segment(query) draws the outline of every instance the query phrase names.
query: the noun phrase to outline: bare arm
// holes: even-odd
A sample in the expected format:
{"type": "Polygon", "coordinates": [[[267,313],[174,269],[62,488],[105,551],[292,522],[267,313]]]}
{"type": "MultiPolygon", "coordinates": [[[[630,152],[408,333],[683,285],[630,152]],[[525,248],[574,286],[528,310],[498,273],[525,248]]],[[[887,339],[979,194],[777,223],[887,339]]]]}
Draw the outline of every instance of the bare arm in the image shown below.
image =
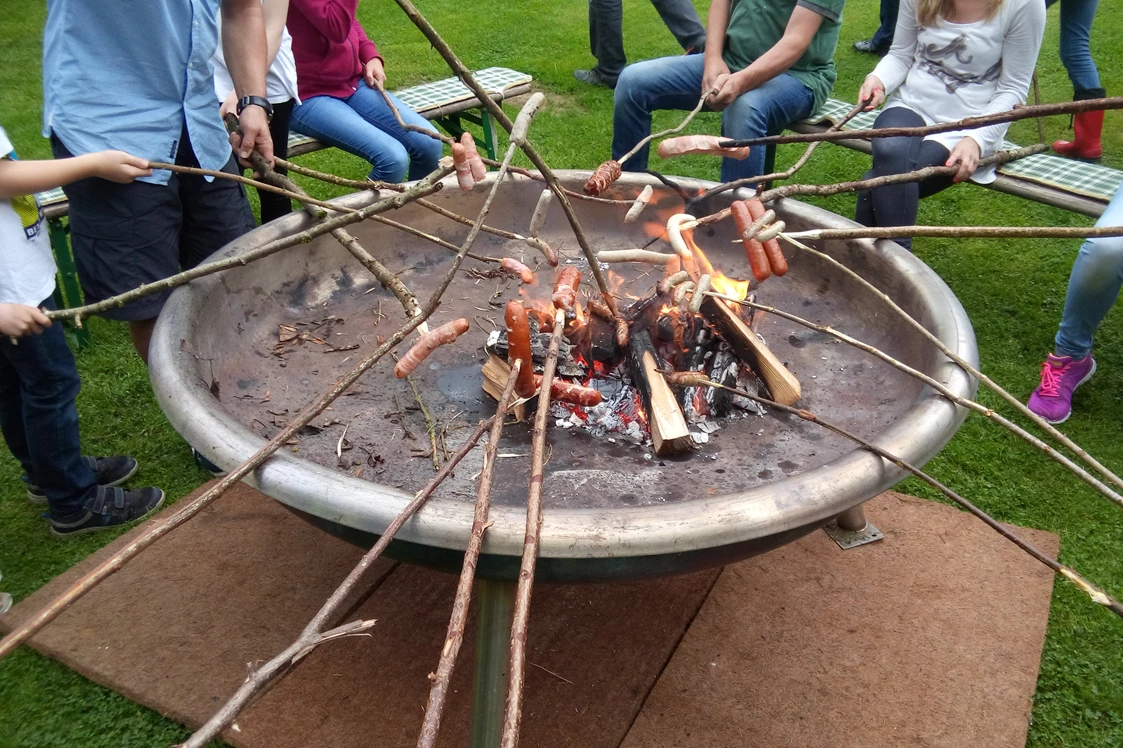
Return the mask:
{"type": "Polygon", "coordinates": [[[289,0],[264,0],[262,6],[267,44],[267,64],[271,65],[279,50],[288,12],[289,0]]]}
{"type": "MultiPolygon", "coordinates": [[[[260,0],[222,0],[222,43],[225,60],[238,97],[266,95],[267,43],[264,25],[264,14],[260,0]]],[[[257,149],[270,165],[273,158],[272,141],[264,108],[250,105],[244,109],[240,117],[242,135],[231,134],[231,144],[242,159],[247,158],[252,150],[257,149]]]]}
{"type": "Polygon", "coordinates": [[[27,195],[55,188],[87,177],[98,177],[121,183],[130,182],[141,176],[151,176],[147,161],[120,151],[102,151],[70,158],[51,160],[23,161],[0,159],[0,199],[9,199],[16,196],[27,195]]]}
{"type": "Polygon", "coordinates": [[[739,96],[757,87],[784,72],[802,57],[820,27],[823,16],[807,8],[796,6],[793,11],[782,37],[767,51],[746,68],[730,75],[712,101],[714,108],[723,109],[739,96]]]}
{"type": "Polygon", "coordinates": [[[731,8],[731,0],[713,0],[708,13],[706,32],[706,41],[704,53],[704,70],[701,93],[714,88],[720,88],[730,73],[729,69],[723,58],[725,37],[731,8]]]}

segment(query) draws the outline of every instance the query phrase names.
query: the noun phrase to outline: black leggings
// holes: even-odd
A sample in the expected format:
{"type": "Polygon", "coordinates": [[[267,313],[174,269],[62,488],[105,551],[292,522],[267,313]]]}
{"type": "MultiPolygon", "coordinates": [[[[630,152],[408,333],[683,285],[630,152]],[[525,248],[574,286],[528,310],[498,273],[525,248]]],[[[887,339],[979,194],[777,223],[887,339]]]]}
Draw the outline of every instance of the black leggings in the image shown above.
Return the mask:
{"type": "MultiPolygon", "coordinates": [[[[285,102],[273,104],[273,115],[269,127],[273,143],[273,150],[276,157],[287,159],[289,127],[295,101],[291,99],[285,102]]],[[[292,211],[292,204],[288,197],[276,193],[265,191],[258,191],[260,204],[261,222],[266,223],[276,218],[286,215],[292,211]]],[[[287,174],[287,170],[277,166],[276,171],[280,174],[287,174]]]]}
{"type": "MultiPolygon", "coordinates": [[[[952,178],[948,176],[934,176],[918,182],[889,185],[858,192],[855,220],[863,225],[877,227],[912,225],[916,222],[919,200],[934,194],[952,185],[952,178]]],[[[869,178],[907,172],[926,167],[945,164],[950,155],[948,149],[937,142],[916,137],[872,138],[873,166],[862,178],[869,178]]],[[[908,108],[897,106],[885,110],[875,119],[874,128],[921,126],[925,124],[920,115],[908,108]]],[[[895,240],[907,249],[911,249],[911,237],[902,237],[895,240]]]]}

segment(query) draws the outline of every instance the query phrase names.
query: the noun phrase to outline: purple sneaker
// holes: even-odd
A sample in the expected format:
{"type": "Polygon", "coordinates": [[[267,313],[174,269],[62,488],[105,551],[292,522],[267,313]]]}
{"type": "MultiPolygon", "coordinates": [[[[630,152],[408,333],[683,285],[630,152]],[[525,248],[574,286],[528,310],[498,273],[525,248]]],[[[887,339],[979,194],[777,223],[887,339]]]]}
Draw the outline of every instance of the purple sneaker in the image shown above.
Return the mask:
{"type": "Polygon", "coordinates": [[[1096,363],[1090,354],[1080,359],[1074,359],[1068,356],[1062,357],[1049,354],[1042,366],[1041,381],[1031,396],[1028,403],[1029,409],[1052,424],[1059,424],[1067,420],[1071,414],[1073,393],[1080,386],[1089,380],[1096,371],[1096,363]]]}

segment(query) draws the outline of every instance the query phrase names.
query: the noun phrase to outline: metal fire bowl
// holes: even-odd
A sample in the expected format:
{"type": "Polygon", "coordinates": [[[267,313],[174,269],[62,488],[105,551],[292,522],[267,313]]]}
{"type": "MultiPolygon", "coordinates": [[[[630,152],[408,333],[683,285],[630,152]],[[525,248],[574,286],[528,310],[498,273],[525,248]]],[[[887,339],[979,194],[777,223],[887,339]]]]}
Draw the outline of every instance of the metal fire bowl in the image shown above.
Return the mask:
{"type": "MultiPolygon", "coordinates": [[[[658,576],[725,564],[786,544],[902,480],[903,471],[812,424],[777,414],[727,420],[702,448],[681,457],[660,459],[647,448],[550,425],[538,574],[545,580],[599,580],[658,576]]],[[[253,454],[298,410],[313,400],[405,320],[398,303],[329,235],[254,263],[195,281],[175,292],[160,316],[151,348],[151,378],[160,405],[183,438],[224,468],[233,468],[253,454]],[[344,323],[310,331],[336,348],[358,343],[359,350],[336,352],[311,340],[295,346],[282,358],[273,355],[279,324],[311,323],[333,315],[344,323]]],[[[432,461],[415,455],[428,447],[426,428],[407,381],[394,379],[387,356],[314,423],[338,422],[285,448],[252,475],[254,486],[329,532],[368,546],[433,473],[432,461]],[[335,456],[345,429],[348,449],[335,456]]],[[[862,352],[774,317],[764,317],[758,330],[803,384],[802,406],[851,429],[910,462],[923,465],[950,439],[966,415],[926,387],[862,352]]],[[[760,286],[759,300],[855,335],[965,395],[973,395],[974,383],[864,288],[812,256],[787,248],[791,272],[760,286]]],[[[460,275],[447,292],[433,322],[465,316],[473,329],[455,345],[440,348],[412,377],[428,409],[444,429],[451,450],[461,443],[470,424],[494,412],[495,403],[480,392],[483,345],[492,321],[502,325],[502,304],[519,293],[518,283],[460,275]]],[[[931,269],[891,241],[833,241],[819,246],[883,290],[963,358],[978,360],[973,330],[961,304],[931,269]]],[[[482,449],[476,449],[400,533],[390,549],[396,558],[441,568],[458,569],[470,530],[482,449]]],[[[524,536],[531,426],[523,422],[504,429],[479,573],[486,578],[515,578],[524,536]]],[[[644,175],[625,175],[608,196],[628,199],[651,183],[656,196],[639,222],[623,224],[625,207],[573,201],[595,249],[634,248],[683,204],[677,195],[644,175]]],[[[348,229],[423,299],[451,262],[451,252],[371,220],[348,229]]],[[[542,187],[528,178],[512,177],[503,185],[487,219],[490,225],[524,230],[542,187]]],[[[732,277],[749,277],[744,253],[728,220],[695,236],[716,267],[732,277]]],[[[791,199],[773,205],[790,230],[854,225],[834,214],[791,199]]],[[[217,254],[233,255],[310,226],[305,214],[294,214],[254,230],[217,254]]],[[[468,229],[417,206],[406,206],[391,217],[459,244],[468,229]]],[[[570,262],[585,263],[560,208],[554,204],[542,235],[570,262]]],[[[462,194],[451,181],[433,199],[452,210],[474,218],[493,175],[480,188],[462,194]]],[[[533,266],[538,255],[522,243],[481,233],[474,250],[482,254],[519,257],[533,266]]],[[[642,297],[661,276],[661,268],[618,265],[611,268],[631,280],[621,291],[642,297]]],[[[548,301],[554,273],[543,266],[541,286],[524,289],[529,298],[548,301]]],[[[579,189],[588,172],[559,172],[565,185],[579,189]]],[[[338,199],[340,204],[359,208],[373,199],[367,193],[338,199]]],[[[707,208],[726,207],[732,196],[726,192],[707,208]]],[[[483,263],[468,260],[464,269],[487,269],[483,263]]],[[[688,189],[711,185],[683,180],[688,189]]]]}

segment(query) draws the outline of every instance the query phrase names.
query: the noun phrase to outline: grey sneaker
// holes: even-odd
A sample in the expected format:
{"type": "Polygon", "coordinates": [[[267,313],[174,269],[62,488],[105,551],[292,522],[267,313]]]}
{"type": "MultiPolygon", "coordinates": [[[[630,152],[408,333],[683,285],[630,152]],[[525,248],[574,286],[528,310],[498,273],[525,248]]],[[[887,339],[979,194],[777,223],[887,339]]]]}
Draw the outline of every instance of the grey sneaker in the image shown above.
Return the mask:
{"type": "MultiPolygon", "coordinates": [[[[134,458],[127,456],[116,456],[100,457],[82,456],[95,474],[97,484],[107,486],[117,486],[123,483],[135,475],[138,469],[138,463],[134,458]]],[[[22,479],[26,485],[28,500],[36,504],[47,504],[46,494],[25,475],[22,479]]]]}
{"type": "Polygon", "coordinates": [[[574,77],[578,80],[585,83],[596,86],[601,86],[614,89],[617,82],[615,78],[611,79],[604,76],[595,69],[588,70],[582,69],[578,69],[574,71],[574,77]]]}
{"type": "Polygon", "coordinates": [[[159,488],[149,487],[133,490],[125,490],[118,487],[98,486],[95,495],[84,503],[82,510],[72,515],[50,518],[51,532],[57,536],[68,537],[127,524],[146,517],[162,505],[166,494],[159,488]]]}

